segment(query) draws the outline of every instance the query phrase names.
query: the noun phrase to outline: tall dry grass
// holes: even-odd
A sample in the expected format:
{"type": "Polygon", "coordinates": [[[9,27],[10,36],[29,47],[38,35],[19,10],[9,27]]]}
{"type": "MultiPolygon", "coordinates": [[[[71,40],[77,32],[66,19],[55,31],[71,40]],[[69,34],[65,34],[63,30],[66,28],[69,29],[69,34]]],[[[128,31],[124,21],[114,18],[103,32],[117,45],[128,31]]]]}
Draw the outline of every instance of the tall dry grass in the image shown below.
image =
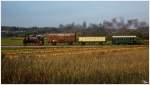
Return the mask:
{"type": "Polygon", "coordinates": [[[126,47],[128,48],[120,47],[108,47],[104,48],[57,48],[35,49],[26,49],[6,50],[2,50],[3,55],[2,55],[1,78],[2,83],[54,83],[52,84],[59,83],[67,83],[65,84],[72,83],[77,84],[82,83],[86,84],[93,83],[91,84],[100,83],[102,84],[107,83],[111,84],[126,83],[130,84],[135,83],[143,83],[143,81],[148,81],[148,73],[149,75],[148,66],[148,47],[126,47]]]}

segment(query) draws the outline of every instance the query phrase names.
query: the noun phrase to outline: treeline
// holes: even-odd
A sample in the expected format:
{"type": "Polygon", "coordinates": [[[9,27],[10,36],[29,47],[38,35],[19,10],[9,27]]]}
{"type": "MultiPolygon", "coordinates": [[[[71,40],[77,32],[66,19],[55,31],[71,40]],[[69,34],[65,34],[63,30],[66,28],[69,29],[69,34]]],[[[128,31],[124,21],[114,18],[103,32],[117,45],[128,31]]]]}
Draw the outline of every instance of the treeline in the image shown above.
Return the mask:
{"type": "Polygon", "coordinates": [[[6,26],[2,26],[1,33],[2,38],[5,37],[13,37],[11,36],[18,37],[22,37],[27,34],[38,34],[55,33],[71,33],[69,32],[80,34],[78,35],[99,36],[104,36],[121,35],[136,35],[141,38],[149,40],[149,25],[145,22],[141,22],[137,19],[128,20],[125,24],[124,20],[120,19],[119,21],[115,18],[110,21],[103,21],[103,23],[95,24],[90,23],[92,24],[87,25],[86,21],[85,23],[84,21],[83,24],[77,24],[73,23],[64,25],[61,24],[57,27],[30,27],[26,28],[24,27],[6,26]]]}

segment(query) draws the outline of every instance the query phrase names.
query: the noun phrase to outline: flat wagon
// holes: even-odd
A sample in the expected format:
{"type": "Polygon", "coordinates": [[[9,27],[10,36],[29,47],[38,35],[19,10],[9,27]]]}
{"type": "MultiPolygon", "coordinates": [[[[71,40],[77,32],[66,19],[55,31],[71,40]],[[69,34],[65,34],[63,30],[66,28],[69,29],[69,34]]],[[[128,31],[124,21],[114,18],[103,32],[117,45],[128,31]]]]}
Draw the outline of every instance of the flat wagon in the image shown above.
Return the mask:
{"type": "Polygon", "coordinates": [[[82,37],[84,36],[79,36],[78,38],[78,42],[84,45],[84,44],[89,43],[97,43],[101,44],[105,42],[106,41],[106,37],[98,36],[86,36],[82,37]]]}

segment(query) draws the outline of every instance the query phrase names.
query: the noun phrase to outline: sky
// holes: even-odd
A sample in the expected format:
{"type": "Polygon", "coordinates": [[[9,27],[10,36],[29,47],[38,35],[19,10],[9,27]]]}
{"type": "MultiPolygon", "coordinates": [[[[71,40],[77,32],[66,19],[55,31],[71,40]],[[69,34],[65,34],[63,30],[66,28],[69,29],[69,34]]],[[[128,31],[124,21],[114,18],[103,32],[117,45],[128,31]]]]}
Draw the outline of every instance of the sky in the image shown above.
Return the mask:
{"type": "Polygon", "coordinates": [[[106,20],[110,21],[112,18],[117,17],[122,17],[126,20],[131,19],[140,19],[138,20],[149,22],[149,8],[148,1],[2,1],[1,6],[1,25],[4,26],[12,26],[31,27],[35,26],[42,27],[56,27],[60,25],[58,24],[69,24],[73,22],[76,24],[82,24],[84,21],[88,23],[86,24],[92,23],[97,24],[102,22],[105,20],[106,20]]]}

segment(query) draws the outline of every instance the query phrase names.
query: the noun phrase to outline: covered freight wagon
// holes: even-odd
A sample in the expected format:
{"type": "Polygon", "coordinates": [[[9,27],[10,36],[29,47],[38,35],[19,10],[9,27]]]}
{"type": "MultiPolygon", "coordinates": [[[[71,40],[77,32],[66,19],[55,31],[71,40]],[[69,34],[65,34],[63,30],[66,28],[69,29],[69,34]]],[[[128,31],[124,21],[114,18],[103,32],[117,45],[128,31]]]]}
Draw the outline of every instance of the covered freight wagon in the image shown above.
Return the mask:
{"type": "Polygon", "coordinates": [[[112,36],[112,44],[136,44],[137,38],[136,36],[112,36]]]}
{"type": "Polygon", "coordinates": [[[76,38],[76,37],[75,33],[57,33],[53,34],[47,34],[47,39],[49,44],[52,43],[50,44],[56,45],[58,43],[67,43],[71,45],[75,42],[76,38]]]}
{"type": "Polygon", "coordinates": [[[98,36],[94,37],[90,36],[92,37],[86,36],[83,37],[79,36],[78,38],[78,42],[83,43],[81,44],[90,43],[94,43],[92,42],[101,44],[106,41],[106,38],[104,37],[100,37],[98,36]]]}

